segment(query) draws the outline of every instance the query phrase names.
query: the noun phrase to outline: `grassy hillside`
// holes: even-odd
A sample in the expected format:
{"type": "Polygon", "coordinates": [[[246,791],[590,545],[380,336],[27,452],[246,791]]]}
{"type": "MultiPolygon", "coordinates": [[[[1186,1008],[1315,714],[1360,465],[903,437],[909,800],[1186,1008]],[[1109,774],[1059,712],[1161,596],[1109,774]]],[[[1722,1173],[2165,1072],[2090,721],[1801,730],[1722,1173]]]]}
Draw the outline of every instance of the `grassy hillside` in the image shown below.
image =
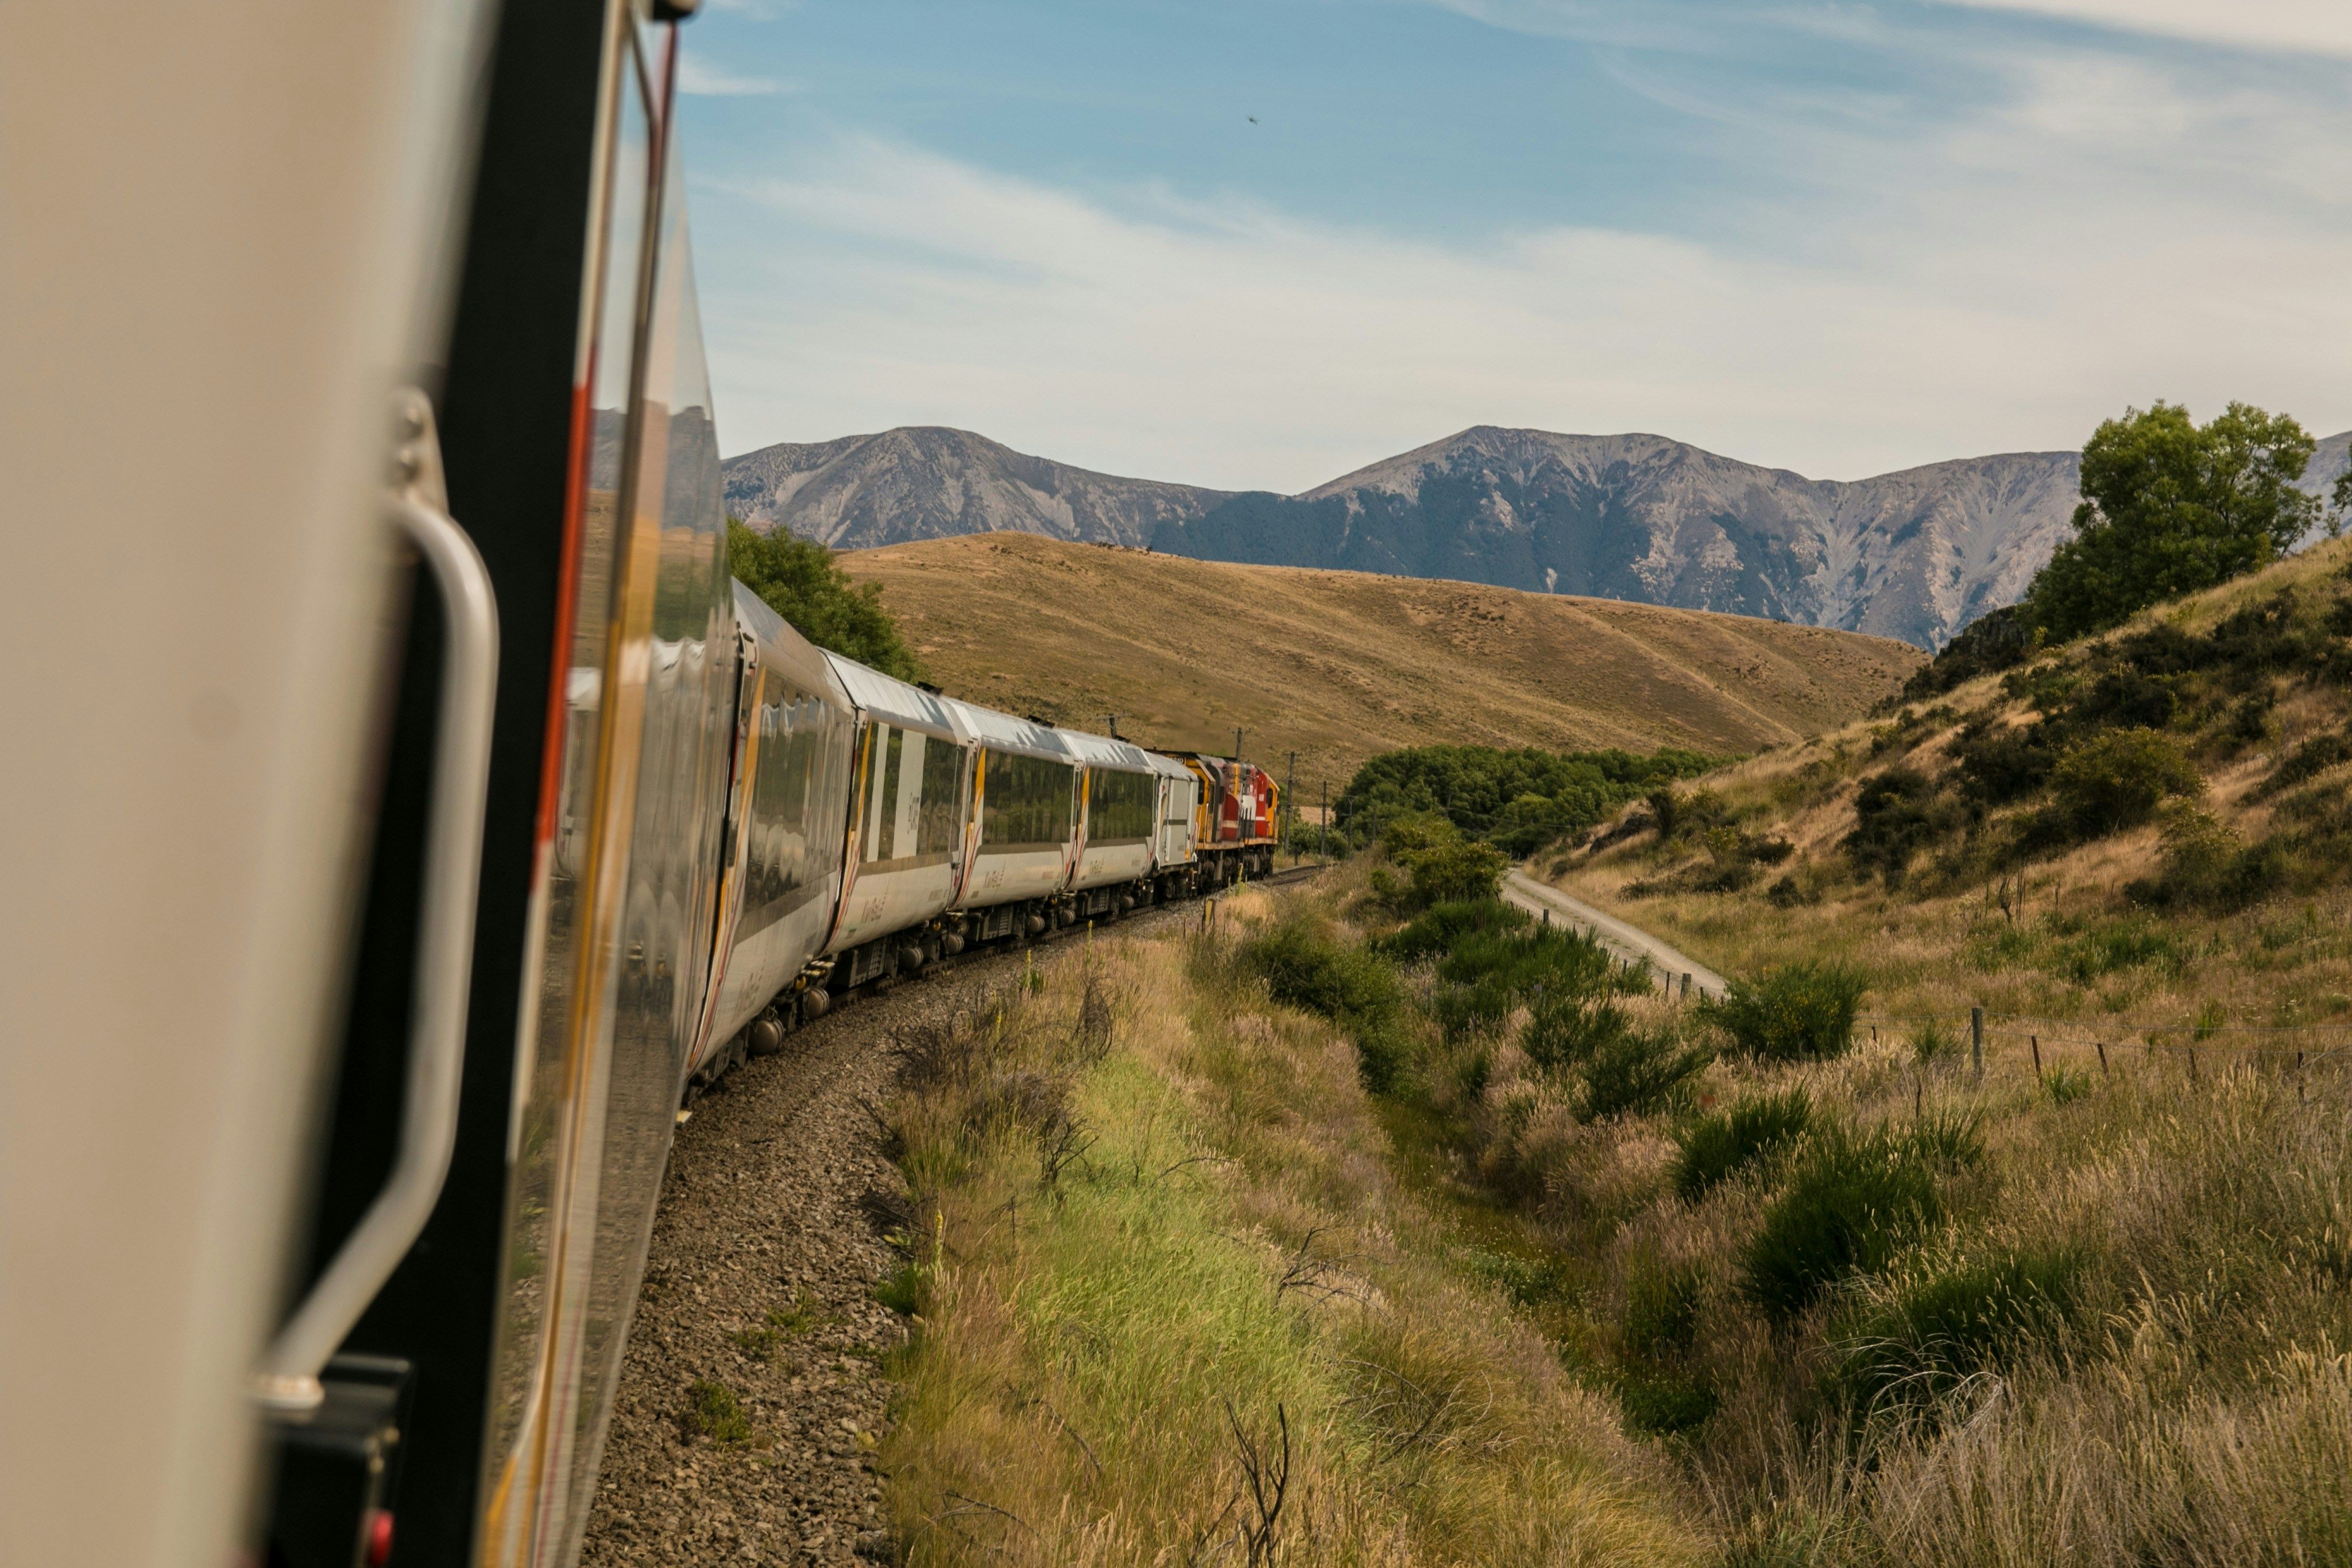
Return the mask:
{"type": "Polygon", "coordinates": [[[1531,1019],[1432,1044],[1410,1080],[1486,1190],[1507,1193],[1560,1264],[1568,1339],[1717,1503],[1731,1563],[2287,1563],[2347,1561],[2352,1511],[2352,1163],[2345,1054],[2352,1028],[2352,545],[2334,545],[1897,713],[1760,757],[1633,809],[1546,869],[1560,885],[1663,934],[1748,987],[1731,1008],[1646,1018],[1615,1049],[1656,1080],[1693,1046],[1715,1060],[1627,1113],[1591,1114],[1596,1055],[1547,1049],[1558,1031],[1531,1019]],[[1987,1011],[1982,1071],[1973,1062],[1969,1008],[1987,1011]]]}
{"type": "Polygon", "coordinates": [[[1303,793],[1328,779],[1334,796],[1368,756],[1394,747],[1439,742],[1647,751],[1663,745],[1740,754],[1848,722],[1890,694],[1923,658],[1916,649],[1890,641],[1758,620],[1444,581],[1209,562],[1003,532],[897,546],[840,557],[853,579],[883,585],[883,602],[934,678],[954,695],[1083,725],[1117,711],[1122,733],[1162,744],[1226,749],[1238,725],[1250,757],[1277,759],[1295,747],[1303,793]]]}
{"type": "Polygon", "coordinates": [[[1727,972],[1797,956],[1847,957],[1869,965],[1881,1009],[1954,1012],[1970,1006],[2071,1020],[2065,1034],[2190,1022],[2214,1030],[2317,1025],[2352,1014],[2352,541],[2325,545],[2222,589],[2145,614],[2116,632],[1708,776],[1672,803],[1663,836],[1651,806],[1632,807],[1595,848],[1549,863],[1560,885],[1665,933],[1727,972]]]}

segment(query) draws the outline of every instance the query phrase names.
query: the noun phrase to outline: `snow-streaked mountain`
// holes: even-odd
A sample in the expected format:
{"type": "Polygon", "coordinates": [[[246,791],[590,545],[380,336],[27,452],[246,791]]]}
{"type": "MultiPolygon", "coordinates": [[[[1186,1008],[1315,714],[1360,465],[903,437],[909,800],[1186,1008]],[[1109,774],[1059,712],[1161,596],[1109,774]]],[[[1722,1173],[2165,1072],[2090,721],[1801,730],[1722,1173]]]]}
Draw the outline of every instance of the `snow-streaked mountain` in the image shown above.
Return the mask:
{"type": "MultiPolygon", "coordinates": [[[[2075,452],[2016,453],[1952,460],[1853,482],[1823,481],[1734,460],[1655,434],[1587,436],[1480,425],[1296,495],[1220,491],[1106,476],[1019,454],[972,434],[929,427],[759,450],[726,463],[728,506],[743,519],[847,549],[1001,528],[1131,545],[1203,559],[1378,571],[1741,613],[1895,637],[1932,650],[1985,611],[2014,601],[2070,527],[2080,466],[2075,452]]],[[[2323,441],[2305,483],[2321,489],[2346,467],[2352,432],[2323,441]]]]}

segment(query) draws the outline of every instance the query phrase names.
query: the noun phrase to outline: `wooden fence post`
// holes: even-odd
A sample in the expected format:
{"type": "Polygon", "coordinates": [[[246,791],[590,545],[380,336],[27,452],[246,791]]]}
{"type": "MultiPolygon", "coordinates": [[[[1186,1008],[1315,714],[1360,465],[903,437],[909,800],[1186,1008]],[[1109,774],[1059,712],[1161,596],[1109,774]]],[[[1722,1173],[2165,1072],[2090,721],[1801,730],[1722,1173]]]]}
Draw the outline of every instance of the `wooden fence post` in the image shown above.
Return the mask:
{"type": "Polygon", "coordinates": [[[2111,1075],[2106,1054],[2103,1041],[2095,1041],[2095,1044],[2103,1077],[2110,1079],[2111,1075]]]}
{"type": "Polygon", "coordinates": [[[2030,1035],[2029,1040],[2037,1082],[2041,1082],[2043,1079],[2042,1065],[2038,1045],[2038,1035],[2030,1035]]]}
{"type": "Polygon", "coordinates": [[[1975,1077],[1981,1082],[1983,1071],[1983,1053],[1985,1010],[1981,1006],[1972,1006],[1970,1021],[1972,1065],[1975,1077]]]}

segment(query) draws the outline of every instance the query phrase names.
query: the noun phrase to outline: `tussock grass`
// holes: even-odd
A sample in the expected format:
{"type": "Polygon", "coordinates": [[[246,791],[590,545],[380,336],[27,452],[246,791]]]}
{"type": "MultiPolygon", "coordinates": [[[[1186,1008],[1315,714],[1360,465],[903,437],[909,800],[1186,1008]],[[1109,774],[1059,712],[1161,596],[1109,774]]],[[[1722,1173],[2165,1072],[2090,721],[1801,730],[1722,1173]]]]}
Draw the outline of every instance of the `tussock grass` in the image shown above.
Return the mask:
{"type": "Polygon", "coordinates": [[[1399,1186],[1352,1040],[1331,1019],[1271,999],[1275,983],[1323,1002],[1358,995],[1300,957],[1301,937],[1244,959],[1243,946],[1282,930],[1264,893],[1229,897],[1228,936],[1097,943],[1092,956],[1041,968],[1042,983],[912,1052],[892,1127],[916,1199],[905,1242],[919,1282],[913,1341],[896,1357],[896,1425],[884,1448],[894,1531],[908,1563],[1673,1563],[1702,1562],[1705,1547],[1666,1467],[1621,1430],[1611,1401],[1577,1382],[1493,1288],[1454,1265],[1448,1228],[1399,1186]],[[1109,1009],[1108,1039],[1076,1045],[1088,988],[1109,1009]],[[1084,1152],[1047,1179],[1055,1125],[1083,1129],[1084,1152]]]}

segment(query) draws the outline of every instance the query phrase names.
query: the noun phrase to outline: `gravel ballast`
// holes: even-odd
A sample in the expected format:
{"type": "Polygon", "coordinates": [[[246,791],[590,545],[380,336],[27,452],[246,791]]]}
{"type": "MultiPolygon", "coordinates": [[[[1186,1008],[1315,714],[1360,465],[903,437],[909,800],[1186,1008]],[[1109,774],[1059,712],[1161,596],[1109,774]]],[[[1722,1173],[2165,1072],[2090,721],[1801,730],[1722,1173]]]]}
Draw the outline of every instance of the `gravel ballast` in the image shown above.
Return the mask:
{"type": "MultiPolygon", "coordinates": [[[[885,1426],[888,1390],[880,1362],[904,1337],[903,1319],[873,1300],[873,1286],[899,1263],[871,1215],[894,1211],[905,1189],[896,1168],[877,1151],[876,1114],[892,1089],[891,1032],[919,1021],[944,1021],[1020,974],[1021,955],[976,956],[944,973],[862,1001],[788,1037],[782,1055],[739,1068],[677,1129],[651,1239],[646,1281],[629,1338],[583,1555],[583,1564],[845,1563],[892,1561],[871,1454],[885,1426]]],[[[1055,962],[1076,944],[1052,943],[1037,950],[1039,963],[1055,962]]],[[[1183,905],[1142,919],[1181,918],[1183,905]]]]}

